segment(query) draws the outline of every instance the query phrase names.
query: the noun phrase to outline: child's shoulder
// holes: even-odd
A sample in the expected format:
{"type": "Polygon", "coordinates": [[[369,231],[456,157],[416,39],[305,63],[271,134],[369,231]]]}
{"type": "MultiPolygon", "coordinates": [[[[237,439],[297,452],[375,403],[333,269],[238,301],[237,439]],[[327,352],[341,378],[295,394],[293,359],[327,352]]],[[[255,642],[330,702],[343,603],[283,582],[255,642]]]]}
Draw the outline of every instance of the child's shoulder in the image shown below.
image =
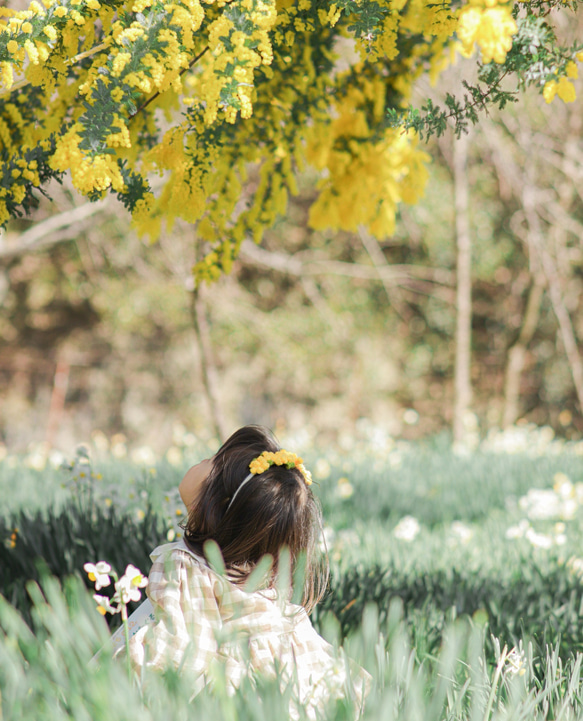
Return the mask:
{"type": "Polygon", "coordinates": [[[182,568],[188,572],[211,577],[214,575],[205,558],[197,554],[189,548],[182,538],[178,541],[161,545],[157,547],[151,552],[150,557],[153,563],[152,569],[165,569],[167,573],[169,569],[174,567],[178,569],[182,568]]]}
{"type": "Polygon", "coordinates": [[[294,621],[294,625],[300,622],[311,624],[305,609],[301,606],[287,602],[281,606],[276,589],[271,587],[250,591],[215,573],[204,557],[200,556],[190,549],[182,539],[175,542],[164,544],[155,548],[150,555],[153,565],[150,575],[150,582],[154,585],[164,577],[180,575],[183,568],[187,584],[212,588],[214,595],[221,604],[243,606],[248,612],[257,614],[266,613],[280,615],[294,621]]]}
{"type": "Polygon", "coordinates": [[[157,547],[151,552],[150,557],[153,562],[163,561],[171,557],[177,558],[186,557],[193,560],[196,564],[204,566],[208,568],[208,564],[204,558],[198,555],[187,546],[183,539],[170,543],[163,544],[157,547]]]}

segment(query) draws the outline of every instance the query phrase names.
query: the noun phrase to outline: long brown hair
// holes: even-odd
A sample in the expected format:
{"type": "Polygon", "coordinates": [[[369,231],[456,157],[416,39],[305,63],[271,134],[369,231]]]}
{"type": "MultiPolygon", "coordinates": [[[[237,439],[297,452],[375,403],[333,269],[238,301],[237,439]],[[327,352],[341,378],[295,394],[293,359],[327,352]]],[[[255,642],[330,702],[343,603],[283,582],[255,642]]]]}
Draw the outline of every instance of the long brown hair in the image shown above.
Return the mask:
{"type": "Polygon", "coordinates": [[[227,440],[212,459],[212,469],[203,484],[199,496],[190,509],[185,529],[185,542],[197,555],[203,555],[203,545],[208,540],[214,540],[220,547],[227,570],[235,583],[243,583],[261,558],[268,554],[273,558],[271,582],[274,583],[277,573],[279,554],[284,547],[289,550],[293,574],[301,557],[305,555],[305,576],[302,604],[309,614],[325,593],[329,575],[328,560],[319,551],[318,542],[322,526],[321,507],[298,469],[281,466],[272,466],[246,483],[230,505],[231,499],[249,472],[249,463],[264,451],[277,452],[280,448],[275,438],[269,430],[261,426],[249,425],[238,430],[227,440]]]}

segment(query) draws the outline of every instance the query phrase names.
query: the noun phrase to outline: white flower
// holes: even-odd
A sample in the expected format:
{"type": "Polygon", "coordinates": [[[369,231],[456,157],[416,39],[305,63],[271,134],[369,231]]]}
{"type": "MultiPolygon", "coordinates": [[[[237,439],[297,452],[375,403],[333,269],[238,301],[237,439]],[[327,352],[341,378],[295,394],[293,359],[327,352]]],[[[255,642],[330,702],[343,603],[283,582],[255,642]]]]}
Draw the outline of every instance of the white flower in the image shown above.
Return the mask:
{"type": "Polygon", "coordinates": [[[526,519],[522,519],[518,525],[509,527],[505,534],[506,538],[511,539],[520,538],[524,537],[526,533],[530,528],[530,524],[526,519]]]}
{"type": "Polygon", "coordinates": [[[142,446],[135,449],[131,452],[131,458],[133,462],[137,464],[141,464],[150,466],[155,465],[156,461],[156,456],[153,450],[148,446],[142,446]]]}
{"type": "Polygon", "coordinates": [[[562,472],[557,472],[553,477],[554,482],[553,487],[554,491],[563,498],[569,498],[574,496],[575,492],[575,488],[567,475],[562,472]]]}
{"type": "Polygon", "coordinates": [[[126,567],[124,575],[115,583],[116,595],[118,595],[122,603],[126,604],[132,601],[139,601],[141,597],[141,593],[140,588],[144,588],[148,583],[148,579],[134,566],[130,564],[126,567]]]}
{"type": "Polygon", "coordinates": [[[506,657],[507,669],[511,674],[523,676],[526,672],[526,657],[523,649],[519,646],[518,650],[516,647],[511,650],[506,657]]]}
{"type": "Polygon", "coordinates": [[[583,559],[575,557],[571,557],[566,564],[568,568],[572,571],[572,573],[580,577],[583,577],[583,559]]]}
{"type": "Polygon", "coordinates": [[[107,562],[101,561],[96,564],[88,563],[84,563],[84,569],[87,573],[90,580],[95,583],[95,589],[98,590],[109,585],[111,581],[109,575],[111,572],[111,567],[107,562]]]}
{"type": "Polygon", "coordinates": [[[330,464],[325,458],[321,458],[317,460],[314,469],[314,475],[319,479],[324,480],[330,476],[331,470],[330,464]]]}
{"type": "Polygon", "coordinates": [[[420,530],[420,525],[416,518],[409,516],[404,516],[393,530],[393,535],[400,540],[411,541],[416,537],[420,530]]]}
{"type": "Polygon", "coordinates": [[[526,531],[525,536],[526,538],[533,546],[546,549],[552,547],[553,543],[553,539],[549,536],[535,532],[534,529],[531,528],[526,531]]]}
{"type": "Polygon", "coordinates": [[[94,594],[93,597],[97,604],[97,608],[98,612],[105,616],[108,612],[112,614],[119,613],[120,608],[112,605],[110,600],[107,596],[103,596],[98,594],[94,594]]]}
{"type": "Polygon", "coordinates": [[[337,485],[336,494],[342,499],[347,499],[351,497],[354,493],[354,489],[352,485],[346,477],[341,477],[338,481],[337,485]]]}
{"type": "Polygon", "coordinates": [[[556,518],[569,519],[573,518],[578,508],[578,503],[575,497],[575,489],[568,480],[560,485],[556,485],[555,490],[545,489],[530,489],[527,494],[519,499],[519,507],[524,510],[529,518],[535,520],[540,520],[556,518]]]}
{"type": "Polygon", "coordinates": [[[454,521],[451,525],[451,533],[456,537],[463,543],[467,543],[471,539],[473,535],[473,530],[468,526],[460,521],[454,521]]]}

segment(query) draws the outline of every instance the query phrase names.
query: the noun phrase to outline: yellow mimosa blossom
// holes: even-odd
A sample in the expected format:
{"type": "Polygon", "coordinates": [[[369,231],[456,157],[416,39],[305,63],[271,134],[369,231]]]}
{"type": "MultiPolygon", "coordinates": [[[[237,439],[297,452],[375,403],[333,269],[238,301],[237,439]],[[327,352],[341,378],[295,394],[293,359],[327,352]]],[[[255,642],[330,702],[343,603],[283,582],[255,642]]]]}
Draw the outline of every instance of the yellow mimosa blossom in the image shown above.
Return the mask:
{"type": "MultiPolygon", "coordinates": [[[[193,224],[204,254],[195,267],[196,281],[213,280],[231,268],[244,238],[259,239],[287,209],[288,196],[297,192],[297,175],[308,162],[320,175],[317,196],[308,211],[312,227],[355,230],[361,225],[380,238],[392,233],[399,204],[416,202],[424,188],[428,158],[415,135],[387,127],[387,110],[408,104],[415,81],[424,73],[435,79],[460,47],[466,55],[479,51],[484,62],[504,62],[516,32],[510,1],[468,0],[461,8],[450,0],[379,0],[381,13],[358,38],[352,27],[366,15],[363,0],[351,2],[349,17],[338,0],[322,3],[315,0],[107,0],[14,0],[21,10],[9,9],[0,1],[0,98],[0,142],[7,156],[0,169],[6,181],[0,189],[0,225],[42,180],[68,172],[77,191],[93,198],[116,192],[133,214],[134,227],[154,240],[177,219],[193,224]],[[160,178],[155,197],[148,188],[152,175],[160,178]],[[38,167],[13,160],[33,156],[38,157],[38,167]]],[[[571,102],[580,54],[569,53],[571,60],[543,90],[546,101],[556,95],[571,102]]]]}
{"type": "Polygon", "coordinates": [[[552,80],[546,83],[543,89],[543,97],[546,103],[551,103],[556,95],[566,103],[574,102],[576,99],[576,93],[574,85],[565,76],[561,76],[558,81],[552,80]]]}
{"type": "Polygon", "coordinates": [[[57,32],[55,28],[51,25],[46,25],[43,29],[44,34],[47,35],[48,39],[53,41],[57,39],[57,32]]]}
{"type": "Polygon", "coordinates": [[[113,61],[113,73],[118,76],[122,73],[127,64],[131,61],[131,54],[126,52],[119,52],[115,57],[113,61]]]}
{"type": "Polygon", "coordinates": [[[555,96],[557,91],[557,82],[553,80],[546,82],[543,91],[543,98],[547,104],[551,103],[555,96]]]}
{"type": "Polygon", "coordinates": [[[576,99],[576,93],[574,85],[564,76],[561,76],[559,79],[557,89],[557,94],[561,100],[562,100],[566,103],[574,102],[576,99]]]}
{"type": "Polygon", "coordinates": [[[1,85],[7,89],[11,88],[13,84],[13,72],[11,64],[7,62],[0,62],[0,81],[1,85]]]}
{"type": "Polygon", "coordinates": [[[511,14],[510,7],[496,4],[495,0],[487,0],[486,7],[475,4],[471,4],[461,9],[459,16],[457,30],[457,34],[462,46],[462,54],[467,57],[472,55],[476,44],[482,53],[482,62],[487,63],[493,61],[497,63],[503,63],[512,45],[512,39],[517,31],[517,25],[511,14]]]}
{"type": "Polygon", "coordinates": [[[576,63],[570,60],[567,64],[566,69],[566,73],[568,78],[577,79],[578,77],[578,69],[576,63]]]}
{"type": "Polygon", "coordinates": [[[35,65],[39,63],[39,52],[37,48],[31,40],[26,40],[24,44],[24,48],[29,57],[31,64],[35,65]]]}

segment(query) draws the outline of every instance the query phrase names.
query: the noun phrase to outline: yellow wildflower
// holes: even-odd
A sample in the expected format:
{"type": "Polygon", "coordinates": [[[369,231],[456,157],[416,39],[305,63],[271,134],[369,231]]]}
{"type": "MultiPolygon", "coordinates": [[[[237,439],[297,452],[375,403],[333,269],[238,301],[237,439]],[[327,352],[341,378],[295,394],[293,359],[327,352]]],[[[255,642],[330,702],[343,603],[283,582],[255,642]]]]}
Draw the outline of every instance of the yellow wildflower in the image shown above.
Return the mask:
{"type": "Polygon", "coordinates": [[[27,21],[22,24],[21,30],[22,32],[27,34],[31,34],[33,30],[33,27],[31,23],[27,21]]]}
{"type": "Polygon", "coordinates": [[[570,60],[567,64],[566,69],[566,73],[568,78],[578,79],[578,69],[576,63],[570,60]]]}
{"type": "Polygon", "coordinates": [[[547,104],[551,103],[555,96],[557,91],[557,82],[553,80],[546,83],[543,89],[543,98],[547,104]]]}
{"type": "Polygon", "coordinates": [[[13,76],[12,65],[7,62],[0,62],[0,81],[3,86],[8,89],[12,88],[13,82],[13,76]]]}
{"type": "Polygon", "coordinates": [[[24,48],[28,55],[31,63],[35,65],[39,63],[39,53],[36,47],[31,40],[26,40],[24,44],[24,48]]]}
{"type": "Polygon", "coordinates": [[[561,76],[558,82],[557,91],[558,96],[566,103],[574,102],[576,99],[576,94],[574,85],[564,76],[561,76]]]}
{"type": "Polygon", "coordinates": [[[517,31],[517,26],[508,7],[500,6],[481,8],[474,5],[463,7],[459,17],[457,32],[458,37],[462,44],[462,54],[468,58],[473,52],[475,43],[481,49],[483,63],[488,63],[492,61],[502,64],[512,46],[512,37],[517,31]]]}
{"type": "Polygon", "coordinates": [[[18,51],[19,47],[18,43],[13,39],[7,43],[7,49],[9,53],[14,54],[18,51]]]}
{"type": "Polygon", "coordinates": [[[43,30],[44,34],[50,39],[48,40],[55,41],[57,38],[57,32],[53,25],[46,25],[43,30]]]}
{"type": "Polygon", "coordinates": [[[127,64],[131,61],[131,54],[126,52],[119,52],[115,57],[113,61],[113,75],[118,76],[122,73],[127,64]]]}
{"type": "Polygon", "coordinates": [[[284,466],[288,468],[297,468],[303,475],[306,485],[311,485],[312,481],[312,477],[309,471],[304,467],[302,458],[291,452],[282,449],[277,452],[264,451],[260,456],[252,460],[249,466],[250,472],[255,475],[260,475],[273,465],[284,466]]]}

